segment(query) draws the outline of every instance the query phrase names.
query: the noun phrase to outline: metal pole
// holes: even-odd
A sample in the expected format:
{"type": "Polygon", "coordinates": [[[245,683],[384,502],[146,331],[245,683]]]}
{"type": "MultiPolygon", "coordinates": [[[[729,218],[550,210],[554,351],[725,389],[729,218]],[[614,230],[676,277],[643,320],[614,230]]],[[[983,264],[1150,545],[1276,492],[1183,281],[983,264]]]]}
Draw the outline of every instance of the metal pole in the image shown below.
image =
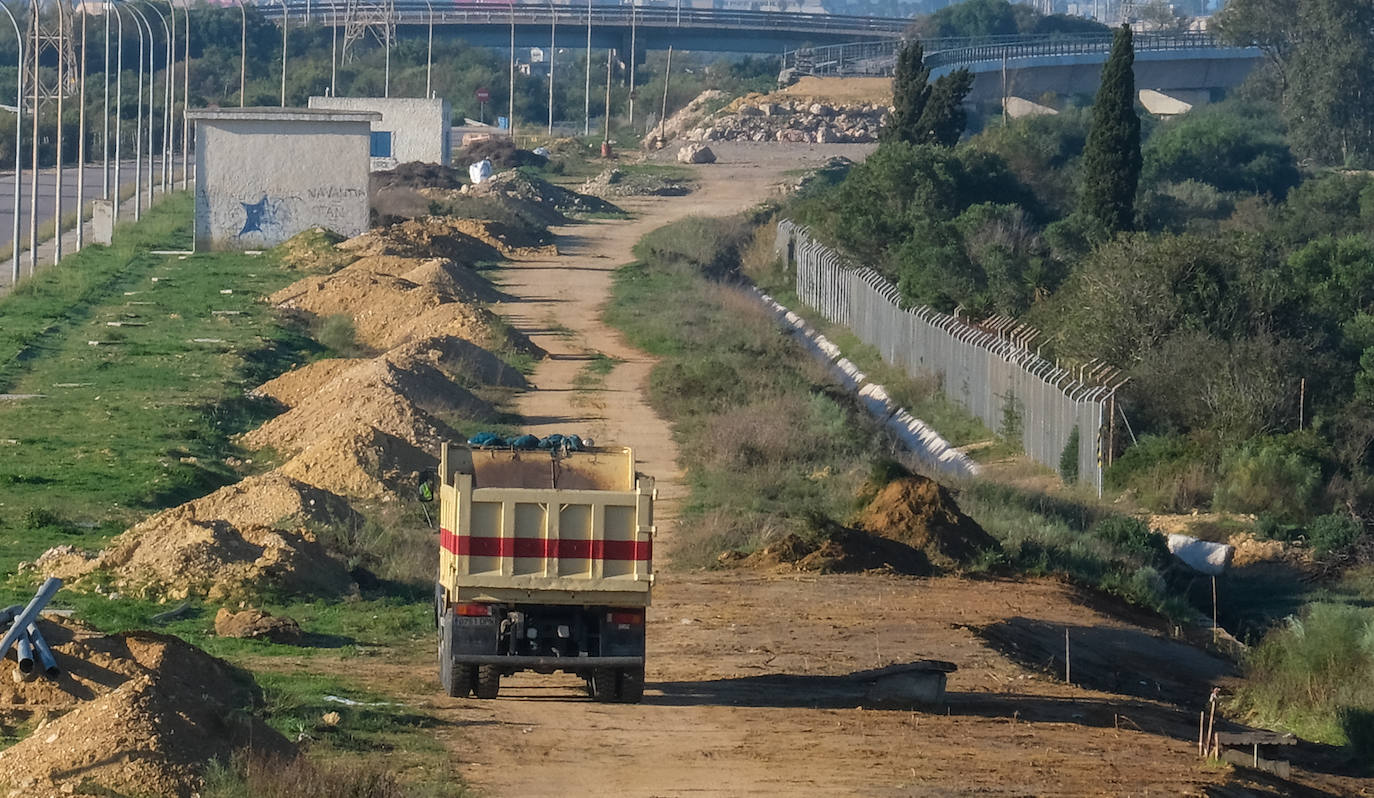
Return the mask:
{"type": "Polygon", "coordinates": [[[32,35],[30,53],[32,63],[33,115],[31,128],[32,162],[30,186],[30,220],[29,253],[30,275],[35,274],[37,261],[37,221],[39,166],[39,82],[38,43],[39,7],[35,4],[30,6],[32,35]]]}
{"type": "Polygon", "coordinates": [[[135,141],[134,210],[134,221],[141,219],[142,205],[142,193],[141,189],[142,173],[142,134],[143,116],[142,95],[144,59],[144,27],[140,23],[146,24],[146,19],[134,6],[128,6],[129,10],[135,15],[135,26],[138,31],[140,41],[138,67],[138,81],[136,93],[135,141]]]}
{"type": "Polygon", "coordinates": [[[167,0],[171,22],[166,49],[164,83],[164,98],[161,171],[161,185],[164,195],[170,190],[172,182],[171,169],[171,154],[174,150],[172,119],[172,87],[174,80],[174,52],[176,28],[175,11],[170,0],[167,0]]]}
{"type": "Polygon", "coordinates": [[[11,291],[20,279],[20,235],[22,200],[22,117],[25,62],[24,57],[24,41],[15,17],[4,4],[0,2],[0,8],[12,24],[16,36],[19,69],[17,77],[16,90],[15,119],[14,185],[12,211],[12,272],[11,291]]]}
{"type": "MultiPolygon", "coordinates": [[[[62,129],[63,99],[67,77],[64,72],[64,60],[59,55],[57,70],[56,158],[55,163],[54,218],[55,229],[54,234],[53,264],[57,265],[61,259],[61,240],[63,177],[63,133],[62,129]]],[[[63,26],[65,7],[60,4],[56,6],[58,39],[60,49],[65,36],[63,26]]]]}
{"type": "Polygon", "coordinates": [[[671,64],[673,52],[673,48],[670,44],[667,57],[667,62],[665,70],[665,82],[660,121],[660,133],[659,137],[660,141],[664,141],[666,134],[666,106],[668,99],[669,88],[671,72],[671,64]]]}
{"type": "Polygon", "coordinates": [[[633,134],[635,89],[636,56],[637,52],[636,37],[637,4],[635,0],[631,0],[631,44],[628,104],[628,122],[633,134]]]}
{"type": "Polygon", "coordinates": [[[240,108],[244,107],[246,94],[246,9],[244,4],[244,0],[239,0],[239,4],[241,13],[241,54],[240,87],[240,108]]]}
{"type": "Polygon", "coordinates": [[[548,124],[548,135],[552,138],[553,130],[554,106],[554,78],[557,11],[551,0],[550,7],[552,16],[550,49],[548,61],[549,75],[548,124]]]}
{"type": "Polygon", "coordinates": [[[428,11],[428,43],[427,58],[426,81],[426,90],[425,95],[427,99],[432,97],[432,89],[431,85],[432,69],[433,34],[434,14],[432,4],[429,0],[425,0],[428,11]]]}
{"type": "Polygon", "coordinates": [[[109,112],[109,60],[110,30],[109,22],[110,16],[109,0],[104,1],[104,50],[103,57],[104,61],[103,76],[103,117],[104,123],[102,141],[103,158],[102,179],[102,198],[108,200],[110,187],[109,158],[110,153],[108,140],[110,127],[109,112]]]}
{"type": "Polygon", "coordinates": [[[182,140],[183,171],[181,185],[182,190],[188,189],[191,166],[189,160],[189,80],[190,54],[190,35],[191,31],[189,17],[190,2],[183,7],[185,27],[185,44],[183,69],[182,140]]]}
{"type": "Polygon", "coordinates": [[[584,137],[589,136],[590,114],[591,55],[592,25],[592,0],[588,0],[587,15],[587,35],[585,81],[584,98],[584,137]]]}
{"type": "Polygon", "coordinates": [[[331,27],[331,71],[330,96],[337,96],[336,84],[337,74],[337,10],[331,5],[330,15],[331,27]]]}
{"type": "Polygon", "coordinates": [[[394,17],[389,17],[385,32],[384,46],[385,52],[384,91],[384,97],[389,97],[389,87],[390,75],[392,26],[394,25],[394,17]]]}
{"type": "Polygon", "coordinates": [[[123,68],[122,15],[112,1],[107,6],[115,15],[117,30],[116,100],[115,105],[115,146],[113,176],[113,185],[114,217],[117,222],[119,216],[121,163],[122,115],[122,74],[123,68]]]}
{"type": "Polygon", "coordinates": [[[287,36],[289,13],[285,0],[281,0],[283,12],[282,25],[282,57],[281,80],[281,93],[280,106],[285,108],[286,90],[287,44],[287,36]]]}
{"type": "Polygon", "coordinates": [[[605,131],[602,143],[610,141],[611,102],[612,69],[615,53],[614,49],[608,50],[607,65],[607,78],[605,100],[605,131]]]}
{"type": "MultiPolygon", "coordinates": [[[[155,63],[150,50],[149,65],[150,69],[149,88],[149,142],[148,202],[149,208],[153,202],[155,193],[153,181],[154,158],[156,154],[154,147],[154,118],[153,114],[155,99],[155,63]]],[[[170,110],[165,107],[170,94],[170,75],[164,75],[164,105],[163,114],[158,117],[167,116],[163,121],[162,150],[162,174],[159,184],[165,188],[167,176],[167,121],[170,117],[170,110]]],[[[171,63],[170,59],[172,42],[171,35],[165,18],[155,6],[148,5],[148,9],[154,13],[163,25],[167,43],[165,59],[166,70],[170,71],[171,63]]],[[[150,41],[155,42],[155,36],[150,33],[150,41]]]]}
{"type": "Polygon", "coordinates": [[[510,57],[508,103],[508,134],[513,144],[515,139],[514,117],[513,113],[515,72],[515,33],[514,0],[511,0],[510,11],[510,57]]]}
{"type": "Polygon", "coordinates": [[[78,139],[77,186],[76,252],[80,251],[84,244],[83,216],[84,212],[84,176],[85,154],[86,122],[87,20],[84,5],[81,14],[81,61],[79,70],[80,82],[79,96],[78,139]]]}

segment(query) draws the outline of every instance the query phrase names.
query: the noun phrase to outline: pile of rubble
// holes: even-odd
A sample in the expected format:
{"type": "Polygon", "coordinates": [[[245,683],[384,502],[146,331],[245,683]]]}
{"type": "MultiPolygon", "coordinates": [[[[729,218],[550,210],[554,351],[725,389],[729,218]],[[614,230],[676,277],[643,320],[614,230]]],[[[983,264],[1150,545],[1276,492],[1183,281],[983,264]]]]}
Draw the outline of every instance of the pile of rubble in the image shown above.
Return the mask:
{"type": "Polygon", "coordinates": [[[862,143],[876,142],[885,116],[891,112],[890,106],[873,103],[836,105],[807,99],[774,99],[755,97],[743,98],[707,118],[685,134],[686,140],[700,142],[726,141],[733,142],[862,143]]]}
{"type": "Polygon", "coordinates": [[[688,181],[663,175],[640,172],[627,172],[617,167],[611,167],[579,187],[579,192],[600,197],[656,196],[682,196],[691,192],[692,186],[688,181]]]}

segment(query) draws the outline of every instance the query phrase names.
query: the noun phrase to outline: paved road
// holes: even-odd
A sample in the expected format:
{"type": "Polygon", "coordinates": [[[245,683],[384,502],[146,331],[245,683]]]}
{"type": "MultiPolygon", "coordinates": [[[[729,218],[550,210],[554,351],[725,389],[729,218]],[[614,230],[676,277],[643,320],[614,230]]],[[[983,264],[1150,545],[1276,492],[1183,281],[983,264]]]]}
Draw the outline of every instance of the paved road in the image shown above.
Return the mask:
{"type": "MultiPolygon", "coordinates": [[[[13,231],[13,170],[0,171],[0,248],[9,247],[13,231]]],[[[38,222],[40,229],[53,219],[55,199],[56,170],[51,168],[39,169],[38,192],[38,222]]],[[[76,166],[64,167],[62,179],[64,217],[76,209],[78,177],[76,166]]],[[[103,177],[100,163],[87,164],[84,175],[85,190],[84,198],[87,202],[103,197],[103,177]]],[[[20,239],[27,238],[33,209],[31,205],[31,172],[26,169],[22,176],[22,205],[20,239]]],[[[122,187],[132,187],[134,179],[134,161],[124,161],[120,168],[119,183],[122,187]]],[[[154,184],[158,183],[161,173],[161,162],[154,162],[154,184]]],[[[114,179],[114,165],[112,161],[110,181],[113,191],[114,179]]],[[[132,214],[132,196],[128,201],[128,213],[132,214]]],[[[176,160],[179,174],[179,156],[176,160]]],[[[146,173],[143,182],[146,187],[146,173]]]]}

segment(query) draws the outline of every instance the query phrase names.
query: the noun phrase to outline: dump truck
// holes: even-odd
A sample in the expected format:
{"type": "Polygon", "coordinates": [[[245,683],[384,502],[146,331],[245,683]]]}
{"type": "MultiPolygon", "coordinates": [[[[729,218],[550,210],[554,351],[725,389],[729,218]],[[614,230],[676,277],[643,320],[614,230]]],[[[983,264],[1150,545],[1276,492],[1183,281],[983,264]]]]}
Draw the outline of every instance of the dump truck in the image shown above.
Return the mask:
{"type": "Polygon", "coordinates": [[[496,698],[502,677],[526,670],[542,673],[567,672],[582,678],[591,697],[597,701],[639,703],[644,691],[645,623],[654,576],[652,566],[654,480],[637,472],[631,448],[601,446],[580,451],[491,448],[443,444],[438,472],[421,476],[420,497],[439,500],[440,560],[435,596],[440,682],[450,697],[496,698]]]}

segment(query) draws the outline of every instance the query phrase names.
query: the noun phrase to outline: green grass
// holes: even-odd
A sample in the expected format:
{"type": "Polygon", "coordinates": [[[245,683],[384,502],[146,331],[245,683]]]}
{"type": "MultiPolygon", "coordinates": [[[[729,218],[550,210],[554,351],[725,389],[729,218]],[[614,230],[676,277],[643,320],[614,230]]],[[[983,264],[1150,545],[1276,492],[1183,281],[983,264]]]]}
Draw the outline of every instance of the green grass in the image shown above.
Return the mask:
{"type": "Polygon", "coordinates": [[[574,377],[572,383],[575,390],[579,392],[590,392],[604,389],[606,377],[623,361],[600,352],[590,353],[590,358],[574,377]]]}
{"type": "Polygon", "coordinates": [[[157,205],[139,223],[120,227],[115,247],[92,246],[26,281],[0,303],[0,391],[41,397],[0,403],[0,573],[13,573],[17,564],[60,542],[94,548],[150,512],[202,495],[240,477],[224,459],[248,454],[235,448],[230,437],[268,418],[270,407],[246,398],[243,391],[320,352],[320,347],[300,332],[284,325],[259,298],[300,276],[280,269],[273,258],[227,253],[157,256],[147,250],[189,247],[191,198],[182,194],[157,205]]]}

